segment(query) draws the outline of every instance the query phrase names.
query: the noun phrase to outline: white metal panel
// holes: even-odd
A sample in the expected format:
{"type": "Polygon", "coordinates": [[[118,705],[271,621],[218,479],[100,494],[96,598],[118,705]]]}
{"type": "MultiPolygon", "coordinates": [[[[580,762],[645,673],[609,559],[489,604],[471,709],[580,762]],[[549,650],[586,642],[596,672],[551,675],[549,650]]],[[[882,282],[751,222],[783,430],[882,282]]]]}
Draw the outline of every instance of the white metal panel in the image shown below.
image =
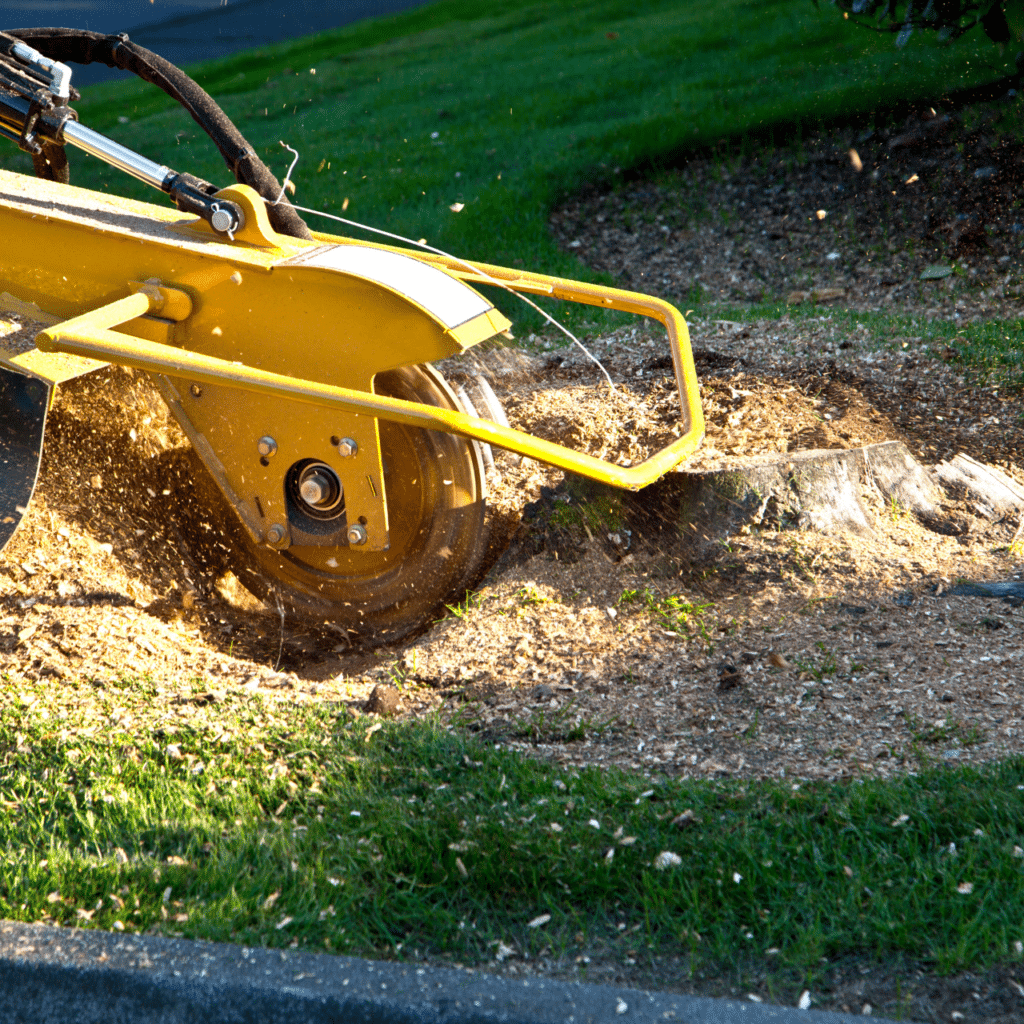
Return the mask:
{"type": "Polygon", "coordinates": [[[353,244],[323,246],[291,258],[278,265],[298,265],[338,271],[376,283],[410,299],[428,311],[448,328],[456,327],[493,308],[491,303],[463,282],[440,269],[405,255],[371,247],[353,244]]]}

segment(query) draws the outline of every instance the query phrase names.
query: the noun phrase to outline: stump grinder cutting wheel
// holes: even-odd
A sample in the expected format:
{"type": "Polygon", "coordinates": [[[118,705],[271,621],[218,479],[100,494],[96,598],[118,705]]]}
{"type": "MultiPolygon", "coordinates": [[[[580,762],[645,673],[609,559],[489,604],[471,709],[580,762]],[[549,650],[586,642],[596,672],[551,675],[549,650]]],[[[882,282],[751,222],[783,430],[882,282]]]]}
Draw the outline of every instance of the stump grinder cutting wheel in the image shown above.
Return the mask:
{"type": "Polygon", "coordinates": [[[614,289],[310,231],[270,172],[213,100],[179,69],[122,36],[43,28],[0,33],[0,134],[32,156],[37,179],[0,170],[0,309],[40,326],[34,337],[0,336],[0,548],[12,537],[29,504],[38,473],[46,416],[56,385],[111,363],[146,371],[196,451],[196,496],[223,504],[236,575],[252,590],[297,616],[332,621],[361,639],[388,642],[418,627],[446,600],[459,596],[477,575],[486,550],[485,487],[480,444],[500,447],[618,487],[640,489],[676,466],[699,446],[705,429],[686,325],[678,311],[660,299],[614,289]],[[430,364],[508,331],[510,322],[474,284],[635,312],[666,326],[681,400],[680,438],[637,467],[616,466],[475,415],[430,364]],[[215,142],[238,182],[223,189],[148,159],[80,124],[70,104],[77,98],[66,62],[100,62],[136,73],[177,99],[215,142]],[[82,150],[168,194],[176,207],[157,206],[71,187],[65,146],[82,150]]]}

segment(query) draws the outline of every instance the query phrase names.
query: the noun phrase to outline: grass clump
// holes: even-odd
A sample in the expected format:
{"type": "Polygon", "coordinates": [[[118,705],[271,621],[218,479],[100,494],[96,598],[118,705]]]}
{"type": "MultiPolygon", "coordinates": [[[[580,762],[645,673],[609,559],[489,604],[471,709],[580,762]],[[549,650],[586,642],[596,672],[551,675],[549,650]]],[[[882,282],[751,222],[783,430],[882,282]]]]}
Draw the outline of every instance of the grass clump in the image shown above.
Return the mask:
{"type": "Polygon", "coordinates": [[[801,673],[806,673],[813,681],[820,682],[833,678],[839,667],[834,653],[827,649],[825,645],[819,641],[816,645],[819,654],[805,658],[794,656],[793,663],[801,673]]]}
{"type": "Polygon", "coordinates": [[[549,513],[549,522],[552,527],[563,529],[581,528],[601,536],[623,529],[625,523],[624,504],[621,492],[614,492],[611,488],[595,486],[589,481],[579,482],[573,479],[569,492],[553,504],[549,513]]]}
{"type": "Polygon", "coordinates": [[[600,719],[583,712],[576,700],[571,699],[553,709],[543,707],[531,710],[511,724],[512,735],[537,743],[576,742],[592,737],[599,739],[619,724],[615,717],[600,719]]]}
{"type": "Polygon", "coordinates": [[[914,742],[920,744],[953,744],[968,747],[982,743],[986,737],[985,731],[975,724],[969,724],[953,718],[945,717],[933,722],[927,722],[914,717],[908,717],[907,724],[914,742]]]}
{"type": "Polygon", "coordinates": [[[661,595],[648,588],[641,589],[625,589],[619,599],[619,605],[639,605],[656,619],[665,629],[676,633],[689,632],[696,627],[706,638],[708,634],[703,621],[704,614],[713,607],[713,603],[693,602],[680,595],[661,595]]]}
{"type": "Polygon", "coordinates": [[[892,782],[816,784],[655,781],[619,771],[566,771],[425,723],[383,724],[323,706],[287,707],[255,697],[226,698],[195,713],[171,736],[167,725],[142,721],[154,699],[150,688],[132,683],[110,695],[119,721],[139,716],[129,733],[123,726],[90,727],[74,712],[60,719],[54,691],[24,692],[0,714],[0,917],[276,946],[302,946],[372,955],[487,961],[499,940],[520,956],[596,951],[687,953],[699,964],[758,960],[777,947],[781,968],[857,950],[883,957],[896,950],[945,970],[1012,960],[1024,933],[1024,837],[1024,762],[934,771],[892,782]],[[681,857],[681,866],[659,871],[660,853],[681,857]],[[542,928],[529,924],[544,913],[552,916],[542,928]]]}

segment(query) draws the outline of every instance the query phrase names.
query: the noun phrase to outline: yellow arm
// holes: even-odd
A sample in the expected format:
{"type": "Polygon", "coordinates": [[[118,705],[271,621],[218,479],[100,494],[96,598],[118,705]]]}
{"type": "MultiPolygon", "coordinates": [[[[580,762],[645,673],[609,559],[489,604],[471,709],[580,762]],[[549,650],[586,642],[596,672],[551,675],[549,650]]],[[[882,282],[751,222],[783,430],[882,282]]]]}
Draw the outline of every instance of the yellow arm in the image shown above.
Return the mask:
{"type": "Polygon", "coordinates": [[[704,436],[704,423],[685,321],[674,307],[657,299],[617,290],[531,274],[512,277],[516,272],[487,266],[482,269],[489,275],[506,274],[509,286],[634,312],[643,312],[663,323],[669,333],[687,429],[678,440],[635,467],[621,467],[493,422],[436,407],[273,373],[222,359],[114,332],[111,328],[151,311],[175,319],[174,307],[185,312],[187,296],[168,288],[148,287],[131,296],[49,328],[38,335],[35,342],[42,351],[57,351],[100,359],[161,374],[314,404],[470,437],[607,484],[633,490],[647,486],[678,465],[696,449],[704,436]]]}

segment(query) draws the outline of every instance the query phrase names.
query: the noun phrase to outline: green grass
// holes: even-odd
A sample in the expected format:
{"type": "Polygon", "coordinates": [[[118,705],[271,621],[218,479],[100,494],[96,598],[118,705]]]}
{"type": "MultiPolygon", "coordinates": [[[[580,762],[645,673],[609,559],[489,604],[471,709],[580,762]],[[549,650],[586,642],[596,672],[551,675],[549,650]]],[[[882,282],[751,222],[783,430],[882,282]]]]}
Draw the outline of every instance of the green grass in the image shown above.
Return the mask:
{"type": "Polygon", "coordinates": [[[937,325],[940,331],[944,326],[949,333],[947,345],[955,361],[974,371],[980,380],[997,384],[1004,383],[1019,387],[1024,381],[1024,350],[1021,346],[1021,339],[1024,334],[1024,319],[1004,320],[993,319],[974,323],[961,327],[948,323],[937,325]]]}
{"type": "Polygon", "coordinates": [[[710,603],[696,603],[678,595],[661,595],[646,587],[642,590],[634,589],[625,589],[619,599],[619,605],[640,604],[666,629],[678,633],[688,633],[695,627],[707,640],[708,634],[703,621],[703,615],[714,605],[710,603]]]}
{"type": "Polygon", "coordinates": [[[710,319],[720,318],[745,323],[788,318],[796,323],[826,318],[839,329],[850,333],[865,327],[869,340],[879,349],[901,350],[913,355],[923,351],[959,364],[975,382],[1019,387],[1024,381],[1024,351],[1021,346],[1021,338],[1024,333],[1024,318],[977,320],[968,323],[918,314],[860,311],[831,306],[805,305],[788,305],[782,301],[764,301],[741,305],[712,302],[695,303],[693,312],[699,317],[710,319]]]}
{"type": "MultiPolygon", "coordinates": [[[[651,171],[731,139],[753,146],[791,139],[823,122],[869,115],[876,108],[998,78],[1008,68],[984,42],[965,42],[950,51],[918,36],[901,52],[887,38],[854,29],[826,4],[817,10],[805,0],[780,0],[768,6],[753,0],[726,0],[713,6],[656,0],[640,5],[619,0],[529,2],[512,7],[445,0],[423,9],[231,57],[191,69],[280,176],[290,159],[278,142],[283,139],[300,150],[297,202],[338,213],[347,197],[349,215],[471,257],[593,279],[581,261],[559,249],[547,231],[547,215],[558,198],[584,187],[613,188],[632,170],[651,171]]],[[[228,173],[202,131],[156,88],[140,82],[90,87],[78,107],[83,122],[168,165],[228,184],[228,173]]],[[[77,153],[73,156],[75,183],[152,199],[147,188],[77,153]]],[[[1,155],[5,166],[30,172],[29,159],[9,146],[1,155]]]]}
{"type": "Polygon", "coordinates": [[[816,682],[820,682],[834,675],[838,666],[834,655],[820,640],[816,645],[818,649],[818,654],[805,658],[794,657],[794,663],[801,673],[805,673],[816,682]]]}
{"type": "Polygon", "coordinates": [[[142,680],[103,689],[88,683],[19,689],[0,712],[0,918],[166,933],[268,946],[299,946],[390,957],[446,956],[473,963],[492,958],[498,940],[520,953],[689,954],[695,966],[772,961],[780,971],[855,952],[878,958],[899,952],[943,971],[1020,959],[1014,945],[1024,938],[1024,809],[1024,760],[986,767],[930,771],[889,783],[796,784],[664,781],[604,769],[571,772],[466,738],[434,723],[380,725],[337,708],[277,705],[243,694],[210,702],[196,690],[181,694],[168,716],[165,693],[142,680]],[[659,871],[653,864],[665,850],[679,856],[682,865],[659,871]],[[697,822],[682,830],[672,820],[689,808],[697,822]]]}

